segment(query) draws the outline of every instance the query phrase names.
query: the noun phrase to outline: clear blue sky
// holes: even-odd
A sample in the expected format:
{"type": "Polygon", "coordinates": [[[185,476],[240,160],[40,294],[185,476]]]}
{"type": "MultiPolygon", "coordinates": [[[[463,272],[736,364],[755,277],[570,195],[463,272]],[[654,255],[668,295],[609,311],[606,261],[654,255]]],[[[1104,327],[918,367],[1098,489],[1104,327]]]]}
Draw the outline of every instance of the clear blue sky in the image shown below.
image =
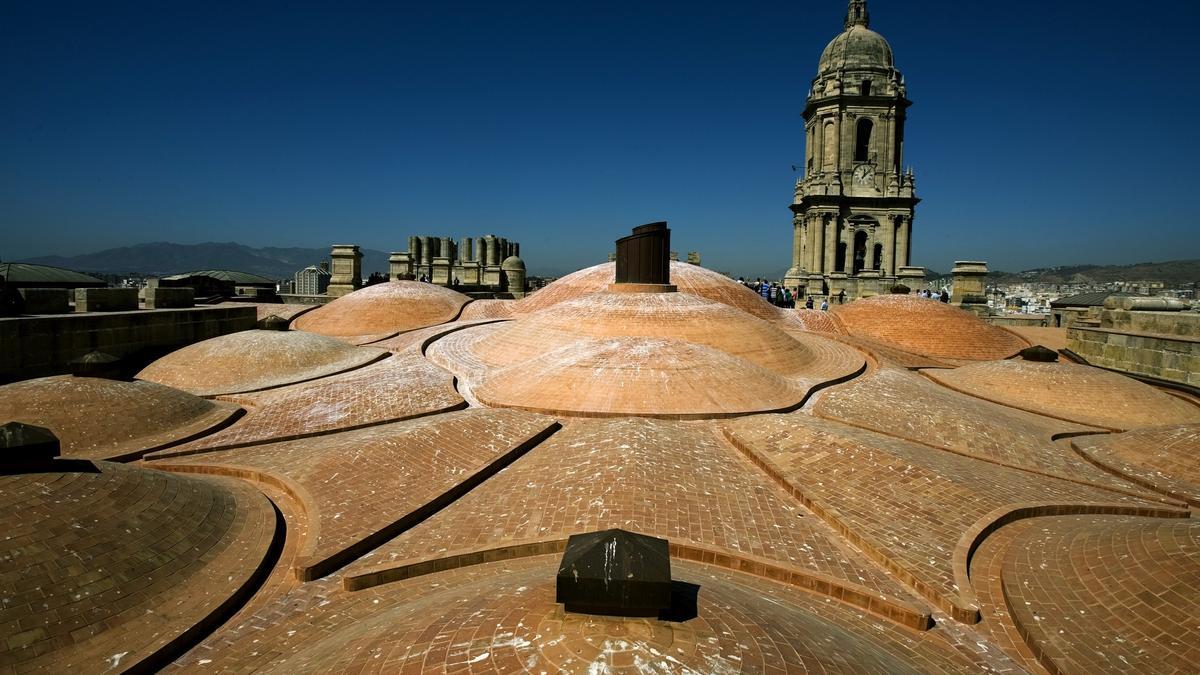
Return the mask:
{"type": "MultiPolygon", "coordinates": [[[[519,240],[532,273],[558,273],[603,260],[613,240],[644,221],[670,220],[676,249],[702,251],[706,266],[746,275],[783,271],[789,263],[792,166],[803,158],[801,109],[823,45],[841,30],[845,0],[774,2],[486,2],[370,3],[68,2],[7,0],[0,7],[0,259],[79,253],[149,241],[235,241],[254,246],[321,246],[344,241],[384,250],[402,250],[409,234],[502,235],[519,240]]],[[[1197,111],[1200,9],[1195,0],[1150,2],[1013,0],[1005,2],[871,0],[872,26],[890,40],[912,97],[906,159],[917,171],[920,204],[914,234],[914,262],[945,272],[953,259],[984,259],[1000,270],[1082,262],[1119,263],[1200,257],[1197,111]]]]}

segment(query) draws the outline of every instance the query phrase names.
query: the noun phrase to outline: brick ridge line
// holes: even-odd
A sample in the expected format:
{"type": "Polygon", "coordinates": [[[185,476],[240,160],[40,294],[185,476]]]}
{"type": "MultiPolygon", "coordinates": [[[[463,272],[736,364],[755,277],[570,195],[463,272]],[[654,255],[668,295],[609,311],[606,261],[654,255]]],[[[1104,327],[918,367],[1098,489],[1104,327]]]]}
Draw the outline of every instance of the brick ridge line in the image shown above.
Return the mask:
{"type": "MultiPolygon", "coordinates": [[[[480,319],[467,322],[460,322],[456,325],[451,326],[447,324],[443,324],[447,329],[437,333],[422,341],[419,345],[419,354],[424,357],[428,347],[436,341],[453,333],[475,327],[509,321],[512,319],[504,318],[495,318],[493,319],[480,319]]],[[[452,322],[458,322],[456,317],[452,322]]]]}
{"type": "Polygon", "coordinates": [[[722,427],[722,432],[730,443],[778,484],[788,493],[862,551],[866,555],[927,599],[962,623],[973,624],[981,620],[977,608],[961,607],[943,596],[941,592],[920,579],[886,555],[863,536],[857,533],[787,480],[774,465],[757,456],[748,445],[739,439],[726,427],[722,427]]]}
{"type": "MultiPolygon", "coordinates": [[[[1033,502],[1011,503],[993,510],[980,519],[960,537],[952,556],[953,573],[961,598],[974,607],[978,615],[979,603],[971,583],[970,574],[970,564],[975,552],[986,538],[1004,526],[1018,521],[1037,517],[1083,515],[1120,515],[1159,518],[1190,518],[1190,512],[1187,508],[1175,509],[1137,506],[1117,503],[1091,502],[1064,503],[1060,502],[1033,502]]],[[[977,623],[980,617],[971,623],[977,623]]]]}
{"type": "MultiPolygon", "coordinates": [[[[230,391],[200,395],[201,398],[215,400],[223,396],[228,396],[262,392],[331,377],[358,370],[393,356],[391,352],[384,350],[379,350],[383,353],[377,355],[373,358],[362,363],[344,368],[336,371],[285,383],[245,390],[230,391]]],[[[361,347],[352,345],[350,346],[356,349],[361,347]]]]}
{"type": "MultiPolygon", "coordinates": [[[[142,459],[145,455],[189,443],[222,431],[230,427],[247,414],[245,407],[233,402],[222,400],[211,400],[222,407],[218,410],[226,412],[223,418],[211,423],[188,435],[151,446],[143,449],[102,458],[102,461],[107,461],[125,463],[133,462],[142,459]]],[[[162,432],[159,437],[169,432],[162,432]]]]}
{"type": "Polygon", "coordinates": [[[230,477],[250,482],[262,483],[279,489],[295,501],[299,509],[305,516],[306,526],[302,541],[297,542],[297,548],[294,558],[298,560],[310,556],[316,544],[320,529],[320,513],[318,505],[306,488],[291,478],[255,468],[240,465],[219,463],[197,464],[166,462],[162,464],[147,464],[146,467],[175,473],[230,477]]]}
{"type": "MultiPolygon", "coordinates": [[[[159,454],[145,459],[152,461],[194,456],[213,452],[252,447],[319,437],[417,419],[466,409],[469,405],[464,399],[459,402],[443,408],[403,416],[342,427],[260,439],[194,449],[173,453],[169,453],[170,447],[155,452],[164,452],[168,454],[159,454]]],[[[201,436],[192,440],[200,440],[201,436]]]]}
{"type": "Polygon", "coordinates": [[[248,604],[268,580],[283,551],[287,529],[286,521],[277,505],[262,492],[254,490],[269,505],[273,513],[275,526],[272,531],[272,536],[262,558],[240,586],[210,612],[196,623],[124,671],[129,674],[158,672],[165,668],[209,637],[248,604]]]}
{"type": "Polygon", "coordinates": [[[999,405],[1048,418],[1096,428],[1112,433],[1119,433],[1131,430],[1083,422],[1058,415],[1051,414],[1022,407],[965,391],[948,383],[942,382],[918,370],[918,373],[931,380],[934,384],[967,396],[999,405]]]}
{"type": "Polygon", "coordinates": [[[226,475],[264,482],[282,489],[298,501],[308,520],[307,538],[298,550],[292,569],[298,581],[312,581],[331,574],[444,509],[561,429],[562,425],[556,421],[551,421],[538,431],[527,436],[511,449],[480,467],[425,503],[402,515],[397,519],[319,558],[315,552],[320,536],[320,514],[319,507],[308,491],[292,479],[277,475],[271,472],[233,464],[168,464],[161,467],[173,471],[226,475]]]}
{"type": "MultiPolygon", "coordinates": [[[[933,622],[929,608],[818,572],[788,567],[754,556],[689,542],[672,541],[669,545],[671,557],[712,565],[785,584],[865,610],[876,616],[913,630],[922,631],[932,628],[933,622]]],[[[560,553],[565,550],[568,540],[564,538],[549,539],[530,539],[482,550],[462,549],[425,558],[413,558],[395,563],[381,563],[357,573],[343,576],[343,589],[352,592],[438,572],[493,562],[560,553]]]]}
{"type": "Polygon", "coordinates": [[[1153,484],[1150,480],[1123,472],[1118,468],[1107,464],[1086,451],[1084,447],[1072,439],[1069,444],[1071,449],[1084,460],[1105,472],[1143,487],[1156,493],[1179,501],[1190,506],[1200,508],[1200,499],[1194,498],[1179,494],[1169,488],[1153,484]]]}
{"type": "MultiPolygon", "coordinates": [[[[1000,598],[1002,605],[989,603],[989,608],[993,611],[1004,611],[1004,617],[990,617],[983,619],[983,624],[988,627],[986,635],[989,642],[995,645],[998,650],[1014,662],[1026,667],[1031,666],[1044,669],[1037,657],[1026,643],[1024,637],[1018,635],[1019,641],[1012,640],[1011,654],[1006,642],[998,638],[1003,635],[1010,637],[1007,627],[1011,626],[1016,629],[1009,604],[1004,598],[1002,579],[1002,570],[998,570],[994,578],[980,578],[980,574],[971,576],[972,589],[984,585],[992,598],[1000,598]],[[1030,650],[1030,654],[1025,654],[1020,651],[1022,646],[1030,650]]],[[[994,539],[989,539],[995,549],[992,553],[991,562],[1002,569],[1003,559],[1011,542],[1013,534],[1009,533],[994,539]]],[[[1023,530],[1020,526],[1014,523],[1018,534],[1023,530]]],[[[974,558],[970,564],[974,565],[978,559],[974,558]]]]}
{"type": "MultiPolygon", "coordinates": [[[[865,426],[858,423],[831,416],[821,411],[819,402],[813,410],[819,418],[913,444],[1010,469],[1022,471],[1042,477],[1065,481],[1091,488],[1102,489],[1138,499],[1159,501],[1176,507],[1184,503],[1180,498],[1169,501],[1162,498],[1162,491],[1154,490],[1155,494],[1148,494],[1092,482],[1062,474],[1054,473],[1008,463],[1001,460],[973,454],[955,449],[932,445],[923,441],[906,438],[865,426]]],[[[1064,432],[1050,436],[1052,442],[1069,434],[1090,435],[1108,434],[1098,429],[1094,432],[1064,432]]],[[[1120,479],[1125,476],[1113,474],[1120,479]]],[[[1172,496],[1166,495],[1168,499],[1172,496]]]]}

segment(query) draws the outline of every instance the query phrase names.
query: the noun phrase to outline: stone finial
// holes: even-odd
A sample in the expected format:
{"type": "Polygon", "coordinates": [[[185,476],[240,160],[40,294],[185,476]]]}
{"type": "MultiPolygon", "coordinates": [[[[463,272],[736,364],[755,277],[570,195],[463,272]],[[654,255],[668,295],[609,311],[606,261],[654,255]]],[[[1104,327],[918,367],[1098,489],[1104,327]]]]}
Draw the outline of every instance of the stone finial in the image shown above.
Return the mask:
{"type": "Polygon", "coordinates": [[[13,421],[0,426],[0,471],[35,467],[49,463],[60,455],[60,441],[49,429],[20,422],[13,421]]]}
{"type": "Polygon", "coordinates": [[[854,26],[860,25],[867,29],[870,24],[869,14],[866,0],[850,0],[846,17],[845,18],[845,28],[848,30],[854,26]]]}
{"type": "Polygon", "coordinates": [[[285,331],[289,330],[289,320],[282,317],[276,314],[272,314],[260,321],[258,327],[264,330],[281,331],[285,331]]]}
{"type": "Polygon", "coordinates": [[[617,616],[656,616],[671,606],[672,584],[670,566],[669,546],[667,540],[616,529],[575,535],[569,538],[557,575],[556,601],[564,603],[566,611],[617,616]]]}

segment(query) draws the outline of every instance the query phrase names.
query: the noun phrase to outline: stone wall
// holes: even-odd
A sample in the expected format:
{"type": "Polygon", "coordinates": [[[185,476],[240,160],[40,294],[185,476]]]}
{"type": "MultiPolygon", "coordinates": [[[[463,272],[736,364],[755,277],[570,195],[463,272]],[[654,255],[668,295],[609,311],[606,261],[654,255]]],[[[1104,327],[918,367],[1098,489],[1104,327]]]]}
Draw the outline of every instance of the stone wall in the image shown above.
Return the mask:
{"type": "Polygon", "coordinates": [[[1101,325],[1097,327],[1077,325],[1068,328],[1068,348],[1081,356],[1093,365],[1200,387],[1200,314],[1173,312],[1133,312],[1121,310],[1104,310],[1101,314],[1101,325]]]}
{"type": "Polygon", "coordinates": [[[0,383],[69,372],[69,362],[93,351],[100,351],[125,360],[130,368],[136,368],[169,351],[206,339],[256,327],[256,310],[254,306],[240,307],[219,306],[190,308],[6,318],[0,320],[0,383]]]}

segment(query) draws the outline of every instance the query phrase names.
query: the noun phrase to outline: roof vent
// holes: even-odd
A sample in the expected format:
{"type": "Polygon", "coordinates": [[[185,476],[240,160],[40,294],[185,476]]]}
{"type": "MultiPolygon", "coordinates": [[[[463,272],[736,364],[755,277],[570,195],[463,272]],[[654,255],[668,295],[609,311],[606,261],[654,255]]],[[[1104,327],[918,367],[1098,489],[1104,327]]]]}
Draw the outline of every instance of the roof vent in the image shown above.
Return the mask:
{"type": "Polygon", "coordinates": [[[1058,352],[1041,345],[1037,345],[1021,350],[1018,355],[1026,361],[1039,362],[1054,362],[1058,361],[1059,356],[1058,352]]]}
{"type": "Polygon", "coordinates": [[[263,330],[284,331],[289,330],[289,320],[286,319],[276,314],[272,314],[260,321],[258,327],[263,330]]]}
{"type": "Polygon", "coordinates": [[[670,232],[666,222],[656,222],[634,228],[631,235],[616,241],[616,283],[609,289],[620,291],[662,292],[672,292],[676,288],[670,285],[670,232]]]}
{"type": "Polygon", "coordinates": [[[556,601],[564,603],[567,612],[621,616],[658,616],[672,607],[672,586],[668,540],[615,529],[590,533],[573,535],[569,539],[558,571],[556,601]]]}
{"type": "Polygon", "coordinates": [[[49,429],[14,421],[0,426],[0,472],[22,471],[46,466],[60,455],[60,441],[49,429]]]}
{"type": "Polygon", "coordinates": [[[110,379],[121,379],[123,365],[120,359],[108,353],[97,351],[92,351],[70,362],[69,366],[72,374],[77,377],[88,377],[110,379]]]}

